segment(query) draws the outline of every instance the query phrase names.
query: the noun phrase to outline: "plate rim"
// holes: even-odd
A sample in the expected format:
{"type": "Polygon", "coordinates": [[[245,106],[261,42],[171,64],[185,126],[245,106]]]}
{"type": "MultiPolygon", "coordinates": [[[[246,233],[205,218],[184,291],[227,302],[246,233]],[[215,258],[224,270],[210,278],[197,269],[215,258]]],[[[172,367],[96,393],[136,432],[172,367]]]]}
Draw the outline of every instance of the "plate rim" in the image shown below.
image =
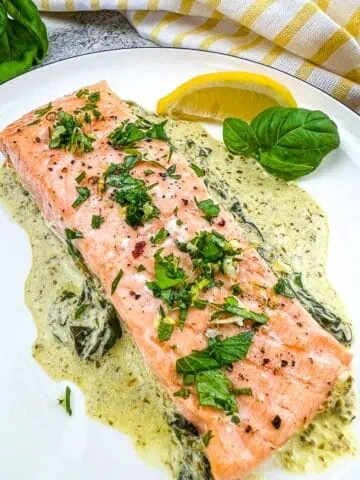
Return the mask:
{"type": "Polygon", "coordinates": [[[66,58],[54,60],[48,63],[33,67],[32,69],[22,73],[0,84],[0,88],[5,85],[7,85],[19,78],[29,75],[38,70],[45,69],[59,63],[65,62],[76,58],[99,55],[110,52],[120,52],[132,50],[154,50],[183,51],[189,51],[197,52],[200,54],[209,54],[217,56],[222,56],[229,57],[241,60],[251,64],[259,65],[265,68],[265,69],[274,70],[292,78],[314,89],[344,107],[350,114],[354,114],[355,118],[359,120],[360,118],[360,112],[358,112],[340,100],[336,98],[329,93],[314,85],[302,79],[291,73],[282,70],[273,66],[267,65],[259,61],[244,58],[222,52],[217,52],[193,48],[179,47],[164,47],[154,45],[156,46],[128,47],[112,48],[99,50],[95,52],[87,52],[70,56],[66,58]]]}

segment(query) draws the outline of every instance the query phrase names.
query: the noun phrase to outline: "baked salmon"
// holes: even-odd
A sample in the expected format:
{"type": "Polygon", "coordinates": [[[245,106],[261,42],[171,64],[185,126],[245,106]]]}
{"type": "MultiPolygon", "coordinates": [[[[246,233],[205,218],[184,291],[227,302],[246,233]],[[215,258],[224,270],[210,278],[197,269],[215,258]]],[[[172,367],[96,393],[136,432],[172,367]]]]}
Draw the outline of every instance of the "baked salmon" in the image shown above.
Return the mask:
{"type": "Polygon", "coordinates": [[[265,461],[297,431],[307,425],[324,405],[339,377],[348,372],[352,357],[348,350],[321,328],[296,300],[277,287],[278,279],[246,238],[231,214],[212,202],[203,181],[185,158],[173,150],[163,123],[155,125],[133,116],[129,108],[103,81],[55,101],[41,109],[29,113],[7,127],[0,135],[0,149],[15,169],[23,185],[34,197],[47,223],[82,259],[91,273],[96,276],[132,336],[146,363],[173,401],[177,409],[204,437],[204,449],[211,466],[212,475],[218,480],[240,480],[265,461]]]}

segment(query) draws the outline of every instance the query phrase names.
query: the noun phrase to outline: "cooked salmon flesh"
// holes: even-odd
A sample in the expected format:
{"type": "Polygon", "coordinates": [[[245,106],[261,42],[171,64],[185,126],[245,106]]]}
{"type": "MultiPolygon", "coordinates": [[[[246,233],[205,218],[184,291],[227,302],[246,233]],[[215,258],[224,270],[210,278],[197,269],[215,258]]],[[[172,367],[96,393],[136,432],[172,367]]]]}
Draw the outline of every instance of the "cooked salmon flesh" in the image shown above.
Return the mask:
{"type": "Polygon", "coordinates": [[[155,124],[135,116],[104,81],[66,96],[24,116],[7,127],[0,135],[0,149],[15,169],[23,185],[34,197],[47,223],[82,259],[91,273],[99,279],[104,290],[131,334],[144,360],[174,403],[179,413],[195,426],[204,439],[204,449],[215,480],[240,480],[264,462],[296,432],[308,424],[327,400],[338,378],[348,371],[352,354],[316,323],[296,299],[274,292],[278,279],[246,238],[231,214],[212,202],[203,180],[191,166],[188,160],[174,149],[166,134],[166,125],[159,119],[155,124]]]}

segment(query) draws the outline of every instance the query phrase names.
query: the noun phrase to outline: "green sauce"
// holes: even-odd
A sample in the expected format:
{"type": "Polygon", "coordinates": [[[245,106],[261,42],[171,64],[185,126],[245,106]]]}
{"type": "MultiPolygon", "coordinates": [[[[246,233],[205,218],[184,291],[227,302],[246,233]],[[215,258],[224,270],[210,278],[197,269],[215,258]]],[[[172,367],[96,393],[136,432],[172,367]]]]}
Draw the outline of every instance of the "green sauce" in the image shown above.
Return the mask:
{"type": "MultiPolygon", "coordinates": [[[[110,350],[89,356],[89,360],[81,360],[62,330],[57,332],[49,318],[52,309],[66,290],[80,297],[86,280],[84,273],[77,268],[67,249],[47,227],[31,196],[21,187],[13,170],[5,166],[0,170],[0,198],[15,219],[29,234],[33,255],[32,268],[26,283],[26,304],[32,313],[38,333],[33,349],[33,356],[53,379],[73,381],[83,390],[88,414],[124,432],[132,438],[142,457],[154,464],[166,466],[175,477],[192,478],[180,472],[185,460],[198,473],[202,468],[202,458],[198,442],[185,440],[169,426],[176,415],[171,405],[144,364],[128,333],[123,329],[122,337],[110,350]]],[[[245,230],[250,241],[257,245],[263,256],[275,270],[292,278],[301,271],[304,286],[314,299],[325,308],[331,318],[326,326],[334,335],[343,334],[345,344],[351,341],[350,326],[343,303],[326,278],[324,271],[327,256],[328,228],[326,217],[317,203],[298,186],[286,183],[267,174],[254,160],[235,157],[226,152],[223,145],[208,135],[200,125],[169,120],[167,132],[178,151],[186,153],[189,159],[205,170],[205,180],[214,198],[226,208],[232,211],[245,230]]],[[[295,435],[277,455],[279,462],[290,471],[318,470],[331,464],[335,458],[355,451],[350,425],[355,415],[355,401],[350,379],[339,383],[325,411],[319,414],[306,430],[295,435]]],[[[76,303],[71,300],[60,304],[65,316],[70,313],[76,303]]],[[[134,105],[133,111],[153,121],[155,117],[134,105]]],[[[94,314],[87,311],[83,320],[90,322],[94,314]]],[[[94,300],[91,307],[96,309],[99,302],[94,300]]]]}

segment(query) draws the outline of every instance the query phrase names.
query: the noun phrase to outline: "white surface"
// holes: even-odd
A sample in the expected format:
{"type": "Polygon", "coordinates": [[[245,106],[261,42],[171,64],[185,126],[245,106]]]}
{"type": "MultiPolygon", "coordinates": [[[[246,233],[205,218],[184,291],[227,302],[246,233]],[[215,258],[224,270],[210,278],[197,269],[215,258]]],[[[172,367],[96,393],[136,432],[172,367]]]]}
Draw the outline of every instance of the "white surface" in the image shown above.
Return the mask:
{"type": "MultiPolygon", "coordinates": [[[[283,73],[243,60],[218,54],[174,49],[138,49],[106,52],[66,60],[23,75],[0,87],[0,129],[29,110],[86,85],[105,79],[122,98],[134,100],[148,108],[155,109],[156,100],[192,76],[222,70],[244,70],[267,74],[288,86],[301,106],[325,111],[336,121],[342,138],[341,149],[331,154],[316,172],[302,181],[301,185],[315,197],[328,215],[331,230],[328,274],[335,287],[343,297],[358,334],[360,247],[360,117],[325,94],[302,82],[283,73]]],[[[161,480],[167,478],[166,474],[143,463],[136,455],[127,437],[90,419],[85,415],[83,397],[78,388],[73,385],[73,417],[69,418],[57,404],[56,398],[64,391],[64,384],[53,383],[31,357],[31,346],[35,338],[35,329],[30,314],[24,304],[24,283],[30,267],[31,253],[25,232],[13,222],[5,210],[0,208],[0,255],[2,271],[0,278],[0,297],[2,309],[0,345],[0,380],[1,384],[0,407],[0,480],[83,480],[143,478],[161,480]]],[[[267,476],[268,480],[308,479],[349,480],[360,478],[359,458],[341,461],[322,475],[293,476],[272,468],[267,476]]],[[[356,375],[359,379],[359,361],[356,365],[356,375]]],[[[360,430],[358,422],[356,426],[359,435],[360,430]]]]}

